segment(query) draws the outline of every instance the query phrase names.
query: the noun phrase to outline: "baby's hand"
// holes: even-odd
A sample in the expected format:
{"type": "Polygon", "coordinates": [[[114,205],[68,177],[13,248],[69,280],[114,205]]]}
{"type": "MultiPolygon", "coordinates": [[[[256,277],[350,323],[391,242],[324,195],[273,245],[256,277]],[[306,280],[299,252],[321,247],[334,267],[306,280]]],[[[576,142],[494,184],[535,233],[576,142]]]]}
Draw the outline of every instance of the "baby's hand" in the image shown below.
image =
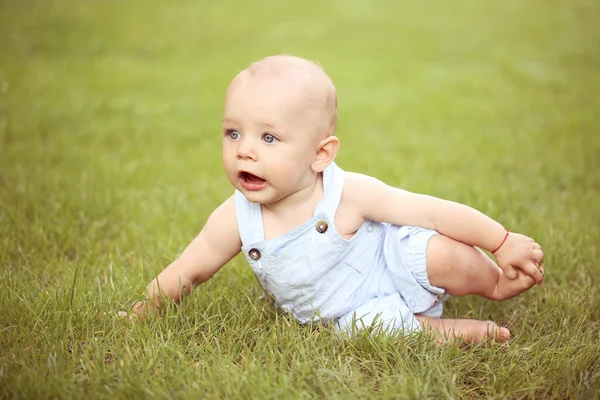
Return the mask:
{"type": "Polygon", "coordinates": [[[120,311],[115,314],[113,311],[109,311],[111,312],[103,312],[103,316],[106,317],[111,317],[119,319],[129,317],[130,322],[134,322],[137,318],[137,314],[131,314],[125,311],[120,311]]]}
{"type": "Polygon", "coordinates": [[[115,315],[112,311],[108,313],[104,312],[104,316],[111,315],[117,318],[128,318],[132,322],[134,322],[140,318],[144,316],[144,308],[145,302],[139,302],[135,304],[130,312],[124,311],[118,311],[115,315]]]}
{"type": "Polygon", "coordinates": [[[499,266],[504,272],[507,278],[513,279],[517,277],[516,268],[520,269],[533,278],[538,285],[541,284],[544,278],[544,271],[542,266],[544,255],[540,245],[531,238],[523,235],[510,232],[507,237],[506,240],[494,254],[497,260],[499,266]]]}
{"type": "Polygon", "coordinates": [[[138,319],[138,315],[135,313],[134,312],[132,313],[125,311],[120,311],[117,313],[117,317],[120,318],[128,318],[130,322],[134,322],[138,319]]]}
{"type": "Polygon", "coordinates": [[[137,314],[133,313],[129,313],[125,311],[120,311],[115,314],[115,313],[111,311],[112,312],[103,312],[103,316],[108,316],[119,319],[126,318],[128,318],[132,323],[136,321],[138,318],[137,314]]]}

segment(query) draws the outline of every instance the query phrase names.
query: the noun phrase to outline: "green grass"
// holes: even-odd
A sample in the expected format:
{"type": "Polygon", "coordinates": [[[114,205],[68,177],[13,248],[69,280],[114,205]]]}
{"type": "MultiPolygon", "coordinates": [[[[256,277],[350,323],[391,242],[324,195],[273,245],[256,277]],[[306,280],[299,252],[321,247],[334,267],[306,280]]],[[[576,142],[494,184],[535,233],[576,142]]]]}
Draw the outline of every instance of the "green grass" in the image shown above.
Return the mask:
{"type": "Polygon", "coordinates": [[[600,4],[591,0],[547,0],[488,2],[474,0],[414,2],[345,0],[296,3],[268,1],[14,1],[0,0],[0,398],[323,398],[599,398],[600,386],[600,114],[600,4]],[[233,191],[222,172],[220,156],[220,122],[224,91],[231,78],[253,60],[276,53],[291,53],[320,61],[333,78],[339,92],[341,153],[337,162],[344,169],[363,172],[400,187],[466,203],[477,208],[514,230],[534,236],[546,249],[546,283],[515,299],[495,304],[473,296],[449,300],[445,316],[492,319],[509,327],[516,337],[509,347],[436,347],[424,337],[361,336],[347,341],[327,328],[305,328],[258,301],[260,291],[245,260],[238,257],[166,315],[136,326],[102,314],[129,308],[156,274],[176,257],[201,228],[209,213],[233,191]]]}

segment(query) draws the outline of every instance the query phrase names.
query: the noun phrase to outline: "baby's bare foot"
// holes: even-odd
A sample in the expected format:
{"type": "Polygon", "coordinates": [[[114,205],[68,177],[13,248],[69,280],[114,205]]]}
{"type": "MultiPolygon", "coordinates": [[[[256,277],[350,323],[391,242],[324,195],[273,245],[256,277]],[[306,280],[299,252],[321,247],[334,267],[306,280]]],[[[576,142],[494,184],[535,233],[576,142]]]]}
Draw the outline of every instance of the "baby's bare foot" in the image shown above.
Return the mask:
{"type": "Polygon", "coordinates": [[[534,279],[520,270],[517,270],[517,277],[513,279],[508,279],[501,270],[500,270],[498,281],[491,297],[492,300],[506,300],[515,297],[531,288],[535,285],[534,279]]]}
{"type": "Polygon", "coordinates": [[[491,321],[485,321],[462,319],[439,319],[431,318],[421,315],[416,315],[417,319],[420,321],[424,328],[429,328],[435,333],[440,335],[439,338],[441,343],[452,340],[460,339],[465,343],[478,343],[483,341],[492,340],[499,342],[504,342],[510,340],[510,332],[507,328],[501,327],[491,321]]]}

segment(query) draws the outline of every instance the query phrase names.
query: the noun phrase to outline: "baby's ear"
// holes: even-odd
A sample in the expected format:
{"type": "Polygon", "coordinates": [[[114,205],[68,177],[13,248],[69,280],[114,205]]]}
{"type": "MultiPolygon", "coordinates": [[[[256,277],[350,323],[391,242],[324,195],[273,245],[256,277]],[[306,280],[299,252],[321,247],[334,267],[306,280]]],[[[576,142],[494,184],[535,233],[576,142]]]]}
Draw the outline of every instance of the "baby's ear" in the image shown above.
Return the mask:
{"type": "Polygon", "coordinates": [[[316,154],[315,158],[311,167],[313,171],[318,173],[321,172],[334,161],[339,149],[340,144],[339,139],[335,136],[328,136],[319,143],[316,154]]]}

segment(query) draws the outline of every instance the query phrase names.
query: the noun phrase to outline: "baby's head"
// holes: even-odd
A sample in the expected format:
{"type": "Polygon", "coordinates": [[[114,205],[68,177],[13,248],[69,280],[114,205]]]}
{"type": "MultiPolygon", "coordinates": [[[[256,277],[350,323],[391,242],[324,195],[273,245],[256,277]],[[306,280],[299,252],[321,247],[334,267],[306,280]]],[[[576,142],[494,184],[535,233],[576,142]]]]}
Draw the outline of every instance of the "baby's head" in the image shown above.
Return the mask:
{"type": "Polygon", "coordinates": [[[232,97],[240,97],[251,94],[243,99],[253,103],[260,100],[265,101],[260,97],[262,93],[249,93],[239,89],[251,87],[262,92],[272,91],[269,95],[281,97],[278,103],[280,110],[264,110],[272,111],[276,114],[285,110],[286,115],[265,115],[270,121],[278,117],[282,122],[295,125],[302,119],[302,127],[308,129],[302,133],[315,135],[320,138],[335,134],[337,123],[337,97],[335,88],[330,78],[318,64],[302,58],[286,55],[279,55],[265,58],[254,63],[237,75],[231,83],[227,91],[226,100],[226,113],[232,97]],[[284,122],[284,117],[290,118],[284,122]]]}
{"type": "Polygon", "coordinates": [[[310,61],[297,57],[282,55],[265,58],[251,65],[235,77],[227,90],[223,120],[223,160],[228,177],[233,185],[252,201],[265,204],[276,202],[314,184],[318,175],[333,161],[337,153],[339,142],[335,135],[337,120],[337,101],[336,92],[331,80],[321,67],[310,61]]]}

